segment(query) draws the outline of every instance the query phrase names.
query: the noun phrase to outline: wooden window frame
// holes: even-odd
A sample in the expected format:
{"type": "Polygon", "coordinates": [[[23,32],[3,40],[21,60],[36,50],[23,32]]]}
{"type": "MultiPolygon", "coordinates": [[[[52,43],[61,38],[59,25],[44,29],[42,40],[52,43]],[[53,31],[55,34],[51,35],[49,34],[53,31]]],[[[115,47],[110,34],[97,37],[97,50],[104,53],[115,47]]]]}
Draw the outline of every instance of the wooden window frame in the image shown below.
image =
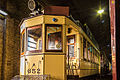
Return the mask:
{"type": "MultiPolygon", "coordinates": [[[[68,37],[67,35],[67,40],[69,36],[69,38],[74,38],[74,43],[68,43],[68,40],[67,42],[67,46],[72,45],[74,45],[74,57],[71,58],[74,59],[75,59],[75,48],[76,50],[75,45],[76,42],[75,35],[69,35],[68,37]]],[[[69,49],[68,52],[69,54],[69,49]]]]}
{"type": "MultiPolygon", "coordinates": [[[[33,30],[34,29],[41,28],[42,32],[40,33],[43,33],[42,25],[43,24],[38,24],[40,25],[36,25],[28,27],[27,27],[26,31],[27,35],[26,33],[26,51],[32,53],[30,52],[35,53],[42,52],[42,48],[40,51],[39,49],[33,50],[29,50],[27,49],[28,47],[28,30],[33,30]]],[[[41,35],[42,39],[41,39],[43,43],[43,36],[42,35],[44,34],[41,35]]],[[[42,47],[43,49],[43,45],[42,43],[42,47]]]]}
{"type": "Polygon", "coordinates": [[[21,35],[21,42],[20,40],[21,44],[20,42],[21,46],[21,55],[24,55],[25,49],[25,29],[24,29],[21,34],[20,37],[21,35]],[[23,39],[23,34],[24,36],[24,41],[23,39]],[[24,52],[23,50],[24,48],[24,52]],[[23,43],[24,42],[24,45],[23,43]]]}
{"type": "Polygon", "coordinates": [[[45,52],[63,52],[63,32],[62,29],[63,31],[63,26],[58,24],[49,24],[45,24],[45,52]],[[50,25],[51,26],[52,25],[56,27],[61,27],[61,41],[62,49],[60,50],[48,50],[46,45],[48,44],[46,44],[47,40],[46,42],[47,32],[47,27],[50,25]]]}

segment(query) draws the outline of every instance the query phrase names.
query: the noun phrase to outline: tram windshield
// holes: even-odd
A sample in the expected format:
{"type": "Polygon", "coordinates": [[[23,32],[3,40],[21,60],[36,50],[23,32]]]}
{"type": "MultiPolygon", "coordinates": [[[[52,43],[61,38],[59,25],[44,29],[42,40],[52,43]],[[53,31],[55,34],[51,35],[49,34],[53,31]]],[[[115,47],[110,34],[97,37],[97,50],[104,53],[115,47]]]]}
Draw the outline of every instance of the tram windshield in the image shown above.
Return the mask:
{"type": "Polygon", "coordinates": [[[31,27],[27,29],[27,35],[28,33],[27,38],[27,51],[29,51],[33,50],[31,51],[36,50],[42,50],[42,27],[40,26],[33,26],[35,27],[31,27]]]}
{"type": "Polygon", "coordinates": [[[60,25],[46,25],[46,50],[51,51],[49,50],[56,51],[57,50],[58,51],[62,51],[62,26],[60,25]]]}

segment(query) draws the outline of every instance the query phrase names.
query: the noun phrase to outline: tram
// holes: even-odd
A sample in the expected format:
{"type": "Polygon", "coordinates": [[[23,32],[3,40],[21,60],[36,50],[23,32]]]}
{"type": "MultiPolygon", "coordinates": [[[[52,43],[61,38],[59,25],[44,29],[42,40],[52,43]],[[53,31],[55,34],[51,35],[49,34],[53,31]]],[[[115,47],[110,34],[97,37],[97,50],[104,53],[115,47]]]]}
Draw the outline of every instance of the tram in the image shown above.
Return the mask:
{"type": "Polygon", "coordinates": [[[55,80],[67,80],[68,77],[66,76],[76,76],[80,78],[100,73],[100,52],[98,48],[91,39],[83,30],[81,27],[82,26],[79,26],[73,21],[68,17],[69,12],[69,8],[67,7],[52,6],[45,8],[47,9],[46,11],[44,10],[43,14],[38,15],[23,19],[20,25],[21,45],[20,65],[20,75],[23,76],[46,76],[50,78],[48,79],[55,80]]]}

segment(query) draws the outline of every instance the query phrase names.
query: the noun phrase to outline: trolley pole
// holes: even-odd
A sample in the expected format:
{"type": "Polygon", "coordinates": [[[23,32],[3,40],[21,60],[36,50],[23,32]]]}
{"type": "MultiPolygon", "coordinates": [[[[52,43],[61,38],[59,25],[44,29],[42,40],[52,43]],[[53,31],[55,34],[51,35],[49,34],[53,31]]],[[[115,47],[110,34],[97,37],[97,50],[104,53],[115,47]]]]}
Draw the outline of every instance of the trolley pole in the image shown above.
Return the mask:
{"type": "Polygon", "coordinates": [[[120,45],[119,47],[120,43],[120,22],[119,24],[120,20],[120,14],[119,16],[120,12],[120,9],[119,4],[120,6],[120,1],[118,0],[109,0],[110,4],[109,3],[110,7],[110,20],[111,34],[111,45],[112,59],[112,72],[113,80],[120,80],[120,76],[119,78],[120,74],[120,68],[119,70],[120,66],[120,62],[119,64],[120,60],[119,58],[120,56],[120,45]]]}

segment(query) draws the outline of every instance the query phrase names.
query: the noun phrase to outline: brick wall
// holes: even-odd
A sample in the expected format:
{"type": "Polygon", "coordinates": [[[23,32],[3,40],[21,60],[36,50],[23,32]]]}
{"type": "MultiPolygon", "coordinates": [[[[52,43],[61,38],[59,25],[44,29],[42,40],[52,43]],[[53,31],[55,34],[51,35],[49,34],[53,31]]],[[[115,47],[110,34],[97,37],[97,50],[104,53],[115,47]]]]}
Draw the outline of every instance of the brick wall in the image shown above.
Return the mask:
{"type": "Polygon", "coordinates": [[[19,44],[20,46],[19,28],[17,25],[18,21],[13,18],[8,17],[7,19],[6,34],[6,44],[5,51],[6,49],[5,55],[6,53],[5,62],[4,75],[4,79],[7,80],[9,80],[16,75],[20,74],[19,73],[19,55],[20,51],[19,53],[20,49],[20,48],[19,44]]]}
{"type": "MultiPolygon", "coordinates": [[[[13,78],[14,76],[19,74],[20,58],[20,37],[19,30],[20,30],[18,26],[18,25],[20,21],[15,18],[16,16],[16,14],[14,18],[14,13],[18,12],[17,11],[16,5],[13,5],[16,3],[13,3],[8,0],[6,4],[6,6],[4,5],[2,5],[2,7],[0,6],[1,9],[2,8],[5,6],[6,10],[7,11],[9,15],[6,18],[7,20],[5,34],[6,32],[5,42],[5,46],[4,53],[5,57],[3,59],[3,54],[2,56],[3,50],[3,27],[1,27],[1,21],[0,23],[0,80],[11,80],[12,76],[13,78]],[[1,70],[3,70],[3,74],[2,72],[1,70]],[[3,76],[1,76],[2,73],[3,76]],[[4,59],[4,63],[3,61],[4,59]]],[[[4,1],[6,0],[0,0],[0,2],[4,1]]]]}

